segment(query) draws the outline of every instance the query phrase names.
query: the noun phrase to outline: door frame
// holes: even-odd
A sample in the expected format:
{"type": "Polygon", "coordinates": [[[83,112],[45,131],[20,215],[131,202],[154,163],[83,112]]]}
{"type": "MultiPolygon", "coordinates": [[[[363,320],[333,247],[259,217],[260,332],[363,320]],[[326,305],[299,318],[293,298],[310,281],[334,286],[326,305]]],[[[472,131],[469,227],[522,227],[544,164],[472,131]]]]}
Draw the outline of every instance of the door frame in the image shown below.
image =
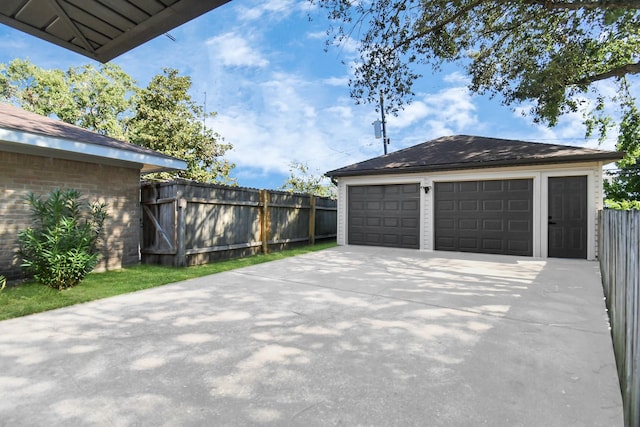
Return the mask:
{"type": "MultiPolygon", "coordinates": [[[[548,195],[548,210],[553,204],[557,204],[558,200],[553,196],[557,193],[552,193],[550,184],[552,180],[560,180],[565,183],[569,180],[573,180],[580,183],[579,187],[582,194],[578,196],[579,205],[577,206],[572,203],[570,205],[564,204],[568,201],[563,197],[570,193],[564,189],[558,193],[562,196],[559,201],[562,209],[567,206],[572,212],[574,208],[578,208],[584,214],[579,220],[582,237],[581,236],[582,246],[579,251],[571,251],[567,246],[566,242],[562,245],[561,250],[555,251],[554,257],[572,259],[586,259],[587,249],[588,222],[586,216],[588,208],[587,197],[587,182],[588,180],[586,175],[578,175],[574,176],[548,177],[548,195]]],[[[563,212],[563,217],[559,219],[549,216],[548,226],[556,223],[551,221],[557,221],[561,220],[574,222],[574,220],[566,218],[563,212]]],[[[564,237],[567,237],[566,233],[567,231],[565,225],[561,228],[564,237]]],[[[551,228],[549,226],[547,234],[548,240],[550,237],[551,228]]],[[[550,257],[551,249],[548,244],[548,253],[550,257]]],[[[576,200],[571,197],[568,200],[576,200]]]]}
{"type": "MultiPolygon", "coordinates": [[[[421,250],[422,219],[422,207],[421,186],[419,182],[407,182],[405,183],[366,184],[354,184],[348,185],[346,189],[347,197],[347,214],[346,235],[345,237],[347,244],[352,245],[377,246],[384,247],[394,247],[421,250]],[[351,189],[359,187],[376,187],[399,186],[408,186],[406,185],[417,186],[417,193],[410,193],[418,196],[410,200],[417,200],[418,205],[416,210],[417,218],[416,236],[417,240],[416,247],[395,246],[382,244],[378,245],[369,245],[365,243],[352,243],[350,236],[351,225],[349,220],[353,218],[350,211],[351,201],[351,189]]],[[[386,199],[382,199],[383,203],[386,199]]]]}
{"type": "Polygon", "coordinates": [[[596,200],[595,181],[593,171],[584,170],[564,171],[557,171],[542,174],[541,199],[542,203],[541,208],[541,256],[548,259],[548,235],[549,231],[548,222],[549,208],[548,204],[549,192],[549,178],[580,176],[586,176],[587,182],[586,194],[587,210],[587,260],[592,260],[596,258],[596,251],[595,247],[596,241],[596,212],[597,207],[596,200]],[[591,209],[594,205],[596,209],[591,209]]]}
{"type": "Polygon", "coordinates": [[[337,234],[337,241],[338,245],[349,245],[348,240],[348,232],[349,226],[348,222],[349,214],[348,210],[349,202],[348,197],[349,191],[349,187],[354,186],[383,185],[410,184],[419,184],[419,239],[418,250],[423,250],[424,244],[424,229],[425,225],[423,220],[425,212],[424,193],[424,179],[417,174],[412,175],[398,176],[361,176],[351,177],[347,180],[341,180],[338,186],[338,205],[337,234]]]}
{"type": "MultiPolygon", "coordinates": [[[[509,253],[508,248],[503,248],[505,253],[501,253],[489,251],[484,251],[480,249],[475,253],[503,254],[521,256],[528,256],[533,257],[534,253],[534,249],[535,235],[534,231],[535,219],[535,179],[532,177],[524,178],[511,178],[491,179],[442,181],[438,180],[433,182],[433,187],[434,191],[433,198],[433,209],[434,229],[433,227],[434,250],[446,250],[436,248],[437,243],[436,240],[438,233],[437,223],[438,219],[437,201],[438,193],[436,186],[450,183],[457,184],[464,182],[473,182],[477,183],[494,182],[527,181],[530,186],[527,200],[530,204],[527,214],[527,223],[531,228],[528,232],[530,246],[526,254],[519,254],[509,253]]],[[[505,191],[501,192],[502,196],[501,201],[507,200],[505,191]]],[[[505,215],[509,216],[514,214],[512,212],[507,211],[505,215]]],[[[504,218],[505,211],[501,217],[504,218]]],[[[480,200],[485,200],[484,197],[480,200]]]]}

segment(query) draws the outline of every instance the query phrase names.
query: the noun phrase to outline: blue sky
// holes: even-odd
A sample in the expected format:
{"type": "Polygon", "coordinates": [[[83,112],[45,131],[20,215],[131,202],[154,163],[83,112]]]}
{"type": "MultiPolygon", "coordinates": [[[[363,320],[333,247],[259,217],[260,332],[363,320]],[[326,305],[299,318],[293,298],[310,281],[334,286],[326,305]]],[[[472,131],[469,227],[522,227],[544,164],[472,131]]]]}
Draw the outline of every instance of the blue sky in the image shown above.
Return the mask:
{"type": "MultiPolygon", "coordinates": [[[[374,138],[372,122],[379,117],[374,105],[356,105],[349,97],[348,81],[357,43],[352,42],[325,52],[325,34],[328,24],[321,11],[315,10],[307,1],[285,0],[233,0],[225,5],[170,32],[177,41],[161,36],[113,60],[143,86],[164,67],[174,68],[193,79],[192,97],[199,103],[206,101],[207,111],[219,113],[206,123],[235,147],[225,156],[237,165],[232,174],[242,186],[271,189],[280,187],[288,176],[291,161],[306,163],[317,174],[383,154],[382,142],[374,138]]],[[[585,140],[581,116],[576,114],[563,117],[555,128],[535,124],[520,113],[527,106],[519,106],[515,110],[501,105],[500,100],[470,94],[466,88],[468,81],[462,69],[451,65],[434,75],[427,67],[416,86],[414,102],[396,117],[388,117],[389,150],[393,151],[446,135],[463,134],[612,149],[615,144],[615,133],[599,147],[596,139],[585,140]]],[[[17,57],[27,58],[40,67],[65,69],[93,62],[90,59],[0,25],[0,62],[7,62],[17,57]]]]}

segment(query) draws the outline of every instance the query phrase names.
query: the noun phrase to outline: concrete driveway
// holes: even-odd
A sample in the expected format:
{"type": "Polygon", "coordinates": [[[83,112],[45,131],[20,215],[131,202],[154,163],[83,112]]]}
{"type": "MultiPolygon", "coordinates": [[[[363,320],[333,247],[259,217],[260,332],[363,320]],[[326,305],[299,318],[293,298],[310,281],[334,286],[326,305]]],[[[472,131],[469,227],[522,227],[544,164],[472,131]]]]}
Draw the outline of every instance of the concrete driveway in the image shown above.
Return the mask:
{"type": "Polygon", "coordinates": [[[337,248],[0,323],[0,426],[86,425],[109,426],[269,425],[496,426],[622,426],[621,403],[597,263],[577,260],[541,259],[359,247],[337,248]]]}

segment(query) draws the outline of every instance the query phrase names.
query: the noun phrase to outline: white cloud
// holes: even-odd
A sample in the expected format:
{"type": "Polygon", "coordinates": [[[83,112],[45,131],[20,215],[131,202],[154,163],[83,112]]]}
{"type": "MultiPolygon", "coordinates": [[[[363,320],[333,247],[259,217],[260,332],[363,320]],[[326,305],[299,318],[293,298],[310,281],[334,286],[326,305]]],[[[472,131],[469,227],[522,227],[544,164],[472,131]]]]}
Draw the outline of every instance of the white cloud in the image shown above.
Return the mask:
{"type": "Polygon", "coordinates": [[[347,87],[349,82],[349,78],[345,76],[346,77],[333,77],[327,78],[322,80],[322,83],[327,85],[330,86],[343,87],[347,87]]]}
{"type": "Polygon", "coordinates": [[[307,35],[308,38],[318,40],[322,40],[326,38],[328,36],[327,35],[326,31],[318,31],[314,32],[308,32],[307,35]]]}
{"type": "Polygon", "coordinates": [[[267,18],[280,20],[286,18],[292,13],[296,11],[303,10],[307,2],[298,2],[294,0],[270,0],[257,2],[252,6],[238,6],[237,9],[238,18],[243,21],[254,21],[267,18]]]}
{"type": "MultiPolygon", "coordinates": [[[[553,128],[544,123],[534,123],[533,118],[529,113],[533,104],[525,104],[514,108],[514,116],[518,118],[526,126],[528,123],[528,131],[522,131],[516,138],[530,141],[556,144],[577,146],[607,150],[615,150],[617,139],[618,131],[615,127],[608,130],[606,140],[601,142],[596,134],[587,139],[586,134],[585,120],[583,112],[588,111],[594,107],[595,103],[594,98],[587,96],[581,97],[582,105],[582,111],[566,113],[559,117],[558,122],[553,128]]],[[[610,92],[606,95],[611,97],[611,85],[605,84],[599,89],[602,89],[601,93],[610,92]]],[[[607,112],[613,117],[619,114],[613,106],[607,112]]]]}
{"type": "Polygon", "coordinates": [[[372,156],[371,142],[374,138],[369,126],[373,119],[366,109],[356,110],[349,99],[328,97],[323,92],[321,83],[304,79],[298,75],[278,72],[272,74],[262,82],[255,82],[251,87],[255,95],[252,100],[235,99],[234,105],[226,106],[209,125],[224,136],[226,140],[234,145],[234,150],[226,156],[238,166],[238,170],[251,174],[272,173],[289,174],[289,164],[293,161],[307,163],[312,170],[326,171],[372,156]]]}
{"type": "Polygon", "coordinates": [[[458,85],[465,85],[465,86],[469,84],[471,80],[469,76],[466,75],[459,71],[454,72],[444,76],[443,79],[444,82],[451,83],[458,85]]]}
{"type": "Polygon", "coordinates": [[[269,61],[263,57],[260,51],[251,46],[249,40],[240,36],[233,32],[229,32],[208,39],[206,43],[213,58],[225,66],[254,67],[262,68],[269,65],[269,61]]]}
{"type": "MultiPolygon", "coordinates": [[[[444,88],[434,94],[428,94],[406,106],[404,110],[399,113],[397,117],[392,116],[388,118],[389,127],[393,129],[405,129],[410,132],[414,132],[413,140],[416,136],[415,130],[419,129],[420,133],[439,136],[469,132],[472,128],[475,132],[481,127],[472,98],[466,87],[444,88]]],[[[418,138],[424,140],[424,136],[418,138]]]]}

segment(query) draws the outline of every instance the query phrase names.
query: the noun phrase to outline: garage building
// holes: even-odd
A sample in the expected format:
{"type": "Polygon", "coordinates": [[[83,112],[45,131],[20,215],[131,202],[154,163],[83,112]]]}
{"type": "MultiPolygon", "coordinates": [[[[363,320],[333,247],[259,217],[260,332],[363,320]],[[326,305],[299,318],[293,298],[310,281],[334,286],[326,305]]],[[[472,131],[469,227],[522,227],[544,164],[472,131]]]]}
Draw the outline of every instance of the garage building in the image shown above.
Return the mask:
{"type": "Polygon", "coordinates": [[[586,148],[463,135],[440,138],[325,173],[338,183],[338,244],[362,245],[542,257],[596,259],[597,211],[602,208],[603,192],[603,166],[621,158],[623,153],[586,148]]]}

